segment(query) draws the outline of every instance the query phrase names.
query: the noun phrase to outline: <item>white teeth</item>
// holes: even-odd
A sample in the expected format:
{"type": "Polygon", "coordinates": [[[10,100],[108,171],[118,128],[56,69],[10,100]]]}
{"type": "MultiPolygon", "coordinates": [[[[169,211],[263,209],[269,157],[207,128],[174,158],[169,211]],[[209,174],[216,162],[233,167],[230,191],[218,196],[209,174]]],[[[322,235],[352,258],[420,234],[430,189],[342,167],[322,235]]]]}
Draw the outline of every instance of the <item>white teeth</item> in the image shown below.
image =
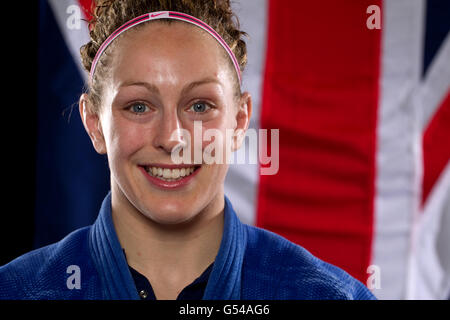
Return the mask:
{"type": "Polygon", "coordinates": [[[169,169],[164,169],[163,172],[163,176],[166,180],[167,179],[171,178],[172,174],[171,176],[171,170],[169,169]]]}
{"type": "Polygon", "coordinates": [[[191,174],[195,171],[195,167],[176,169],[172,169],[157,167],[146,167],[146,171],[151,175],[159,178],[165,180],[171,181],[180,179],[191,174]]]}

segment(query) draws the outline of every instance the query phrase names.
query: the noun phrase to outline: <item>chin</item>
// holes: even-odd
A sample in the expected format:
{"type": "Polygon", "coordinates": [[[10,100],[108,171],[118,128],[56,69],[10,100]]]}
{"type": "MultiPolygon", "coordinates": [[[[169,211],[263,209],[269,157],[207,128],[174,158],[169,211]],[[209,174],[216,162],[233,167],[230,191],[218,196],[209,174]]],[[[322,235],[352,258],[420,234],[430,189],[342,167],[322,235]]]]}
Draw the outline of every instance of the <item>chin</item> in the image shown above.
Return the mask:
{"type": "Polygon", "coordinates": [[[199,210],[195,210],[191,205],[183,203],[178,203],[174,202],[161,204],[159,205],[153,202],[153,203],[146,206],[146,210],[141,211],[145,216],[153,221],[153,222],[164,225],[173,225],[185,223],[189,221],[195,217],[199,210]]]}

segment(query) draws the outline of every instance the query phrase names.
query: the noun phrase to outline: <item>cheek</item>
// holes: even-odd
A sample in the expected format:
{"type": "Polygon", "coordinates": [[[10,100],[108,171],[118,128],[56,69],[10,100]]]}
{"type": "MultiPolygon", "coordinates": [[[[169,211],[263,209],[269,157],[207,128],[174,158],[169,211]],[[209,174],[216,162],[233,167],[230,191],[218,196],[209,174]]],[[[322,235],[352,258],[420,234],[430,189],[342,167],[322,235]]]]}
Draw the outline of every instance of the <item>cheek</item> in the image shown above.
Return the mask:
{"type": "Polygon", "coordinates": [[[142,148],[145,144],[147,135],[142,128],[131,123],[125,119],[117,117],[111,117],[111,121],[109,123],[108,133],[105,137],[107,147],[107,151],[110,162],[116,162],[128,158],[142,148]]]}
{"type": "Polygon", "coordinates": [[[227,115],[223,115],[223,116],[215,120],[204,123],[202,127],[203,132],[202,149],[203,160],[206,165],[207,163],[208,173],[211,180],[217,182],[223,182],[225,178],[228,167],[227,162],[227,156],[231,157],[232,150],[230,142],[227,142],[227,139],[230,139],[230,132],[232,132],[235,126],[232,120],[232,118],[227,115]]]}
{"type": "Polygon", "coordinates": [[[206,122],[203,126],[203,141],[202,143],[203,149],[215,141],[216,135],[220,135],[218,139],[216,147],[221,145],[224,152],[229,145],[227,145],[227,139],[229,140],[236,127],[236,122],[234,116],[232,112],[227,112],[221,117],[210,122],[206,122]],[[212,137],[205,137],[206,132],[211,129],[211,133],[212,137]],[[208,138],[208,140],[205,139],[208,138]]]}
{"type": "MultiPolygon", "coordinates": [[[[210,164],[212,163],[204,158],[206,157],[215,156],[217,148],[223,149],[222,156],[225,152],[227,131],[230,128],[225,117],[217,117],[215,119],[199,123],[189,122],[182,128],[188,131],[190,144],[189,145],[189,156],[185,155],[196,163],[201,163],[198,161],[203,161],[204,164],[210,164]]],[[[223,164],[223,161],[219,162],[223,164]]]]}
{"type": "MultiPolygon", "coordinates": [[[[205,141],[205,134],[209,129],[212,133],[213,130],[221,133],[223,137],[223,141],[225,141],[225,136],[227,131],[233,130],[236,126],[235,118],[232,110],[228,111],[229,110],[225,111],[215,118],[209,121],[202,122],[202,129],[203,137],[202,141],[203,149],[207,145],[211,143],[211,140],[205,141]]],[[[191,131],[192,134],[192,130],[191,131]]]]}

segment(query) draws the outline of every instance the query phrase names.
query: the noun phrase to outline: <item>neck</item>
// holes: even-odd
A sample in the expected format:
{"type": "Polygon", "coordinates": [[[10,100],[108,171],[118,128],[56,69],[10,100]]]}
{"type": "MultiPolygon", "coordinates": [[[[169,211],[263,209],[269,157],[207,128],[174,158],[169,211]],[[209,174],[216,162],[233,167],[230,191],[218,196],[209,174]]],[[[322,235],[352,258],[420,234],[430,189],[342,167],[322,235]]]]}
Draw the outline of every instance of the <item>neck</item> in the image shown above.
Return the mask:
{"type": "Polygon", "coordinates": [[[146,276],[153,288],[158,299],[175,299],[181,290],[186,286],[191,283],[214,261],[219,249],[223,232],[223,220],[224,198],[223,190],[200,212],[189,221],[175,225],[164,225],[154,222],[136,209],[119,189],[112,187],[112,215],[115,228],[120,242],[125,251],[128,264],[140,273],[146,276]]]}

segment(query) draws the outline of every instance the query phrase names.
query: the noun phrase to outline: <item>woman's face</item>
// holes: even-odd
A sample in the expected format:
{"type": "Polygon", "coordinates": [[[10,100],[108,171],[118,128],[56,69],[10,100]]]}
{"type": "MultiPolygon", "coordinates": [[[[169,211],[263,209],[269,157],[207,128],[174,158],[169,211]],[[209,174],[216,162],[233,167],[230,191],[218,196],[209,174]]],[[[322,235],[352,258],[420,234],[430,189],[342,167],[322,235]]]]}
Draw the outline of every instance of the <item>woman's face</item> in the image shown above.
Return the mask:
{"type": "MultiPolygon", "coordinates": [[[[191,150],[191,164],[177,165],[172,162],[171,152],[176,145],[187,142],[177,130],[186,129],[194,140],[194,121],[200,121],[203,134],[209,129],[217,129],[225,138],[227,129],[241,129],[246,130],[251,112],[251,97],[246,93],[237,98],[234,90],[233,73],[223,49],[216,40],[198,28],[184,23],[151,23],[121,36],[110,51],[109,77],[105,79],[101,105],[98,115],[89,112],[83,107],[84,123],[98,152],[107,154],[111,173],[113,195],[126,201],[147,217],[158,223],[174,224],[188,221],[208,207],[223,200],[223,185],[227,170],[227,164],[194,164],[193,141],[185,147],[191,150]]],[[[202,152],[211,141],[201,141],[202,152]]],[[[239,142],[231,145],[233,150],[239,147],[239,142]]]]}

